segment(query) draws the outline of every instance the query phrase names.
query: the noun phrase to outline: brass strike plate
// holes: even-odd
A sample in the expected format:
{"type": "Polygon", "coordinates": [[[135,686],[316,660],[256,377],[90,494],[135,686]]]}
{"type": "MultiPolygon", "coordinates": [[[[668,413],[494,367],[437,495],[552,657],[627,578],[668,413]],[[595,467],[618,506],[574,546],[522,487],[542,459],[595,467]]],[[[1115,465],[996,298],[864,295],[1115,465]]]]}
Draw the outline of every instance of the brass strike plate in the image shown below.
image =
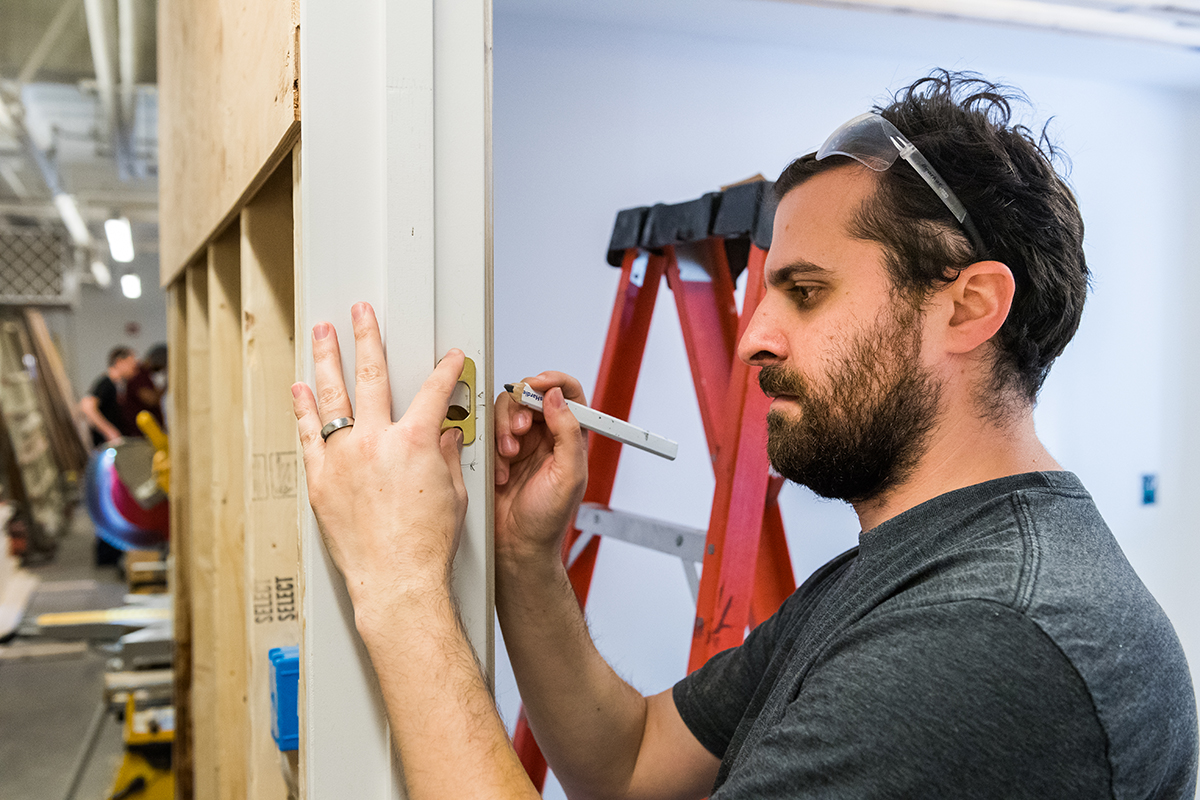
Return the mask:
{"type": "Polygon", "coordinates": [[[476,368],[472,359],[466,358],[458,382],[452,395],[446,419],[442,423],[441,429],[458,428],[463,432],[463,446],[472,444],[476,437],[476,368]]]}

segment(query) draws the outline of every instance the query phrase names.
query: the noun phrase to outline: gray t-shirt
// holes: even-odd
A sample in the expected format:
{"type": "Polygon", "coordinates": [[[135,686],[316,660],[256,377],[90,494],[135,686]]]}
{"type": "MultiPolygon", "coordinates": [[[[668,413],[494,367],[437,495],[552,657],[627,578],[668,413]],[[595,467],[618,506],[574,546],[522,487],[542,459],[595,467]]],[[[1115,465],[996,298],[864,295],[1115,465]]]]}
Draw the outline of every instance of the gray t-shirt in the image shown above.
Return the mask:
{"type": "Polygon", "coordinates": [[[1188,666],[1169,620],[1132,569],[1077,477],[1066,472],[1020,474],[951,492],[907,511],[860,536],[860,545],[819,569],[741,646],[719,654],[674,687],[675,704],[692,733],[722,762],[712,798],[977,798],[1194,798],[1197,767],[1196,707],[1188,666]]]}

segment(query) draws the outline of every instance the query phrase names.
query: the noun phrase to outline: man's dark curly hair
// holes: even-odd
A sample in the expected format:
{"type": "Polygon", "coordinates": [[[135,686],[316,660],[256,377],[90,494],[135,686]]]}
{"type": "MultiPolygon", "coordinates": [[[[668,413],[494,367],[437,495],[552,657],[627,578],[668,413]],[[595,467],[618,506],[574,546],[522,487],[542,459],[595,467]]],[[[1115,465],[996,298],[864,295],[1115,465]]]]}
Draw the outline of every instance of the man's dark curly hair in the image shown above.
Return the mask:
{"type": "Polygon", "coordinates": [[[130,348],[126,346],[115,346],[108,352],[108,363],[109,367],[113,366],[119,361],[129,356],[134,355],[134,351],[130,348]]]}
{"type": "MultiPolygon", "coordinates": [[[[892,123],[919,149],[960,199],[980,232],[985,252],[976,252],[958,222],[924,180],[902,159],[878,176],[878,190],[861,208],[849,228],[854,235],[883,245],[894,285],[900,294],[918,302],[937,288],[955,280],[960,271],[978,260],[997,260],[1009,266],[1017,288],[1010,313],[994,338],[993,411],[1003,407],[1002,396],[1014,391],[1033,403],[1055,358],[1061,354],[1079,326],[1088,285],[1088,271],[1082,246],[1084,227],[1075,197],[1051,163],[1058,155],[1044,131],[1036,138],[1026,126],[1011,123],[1013,103],[1029,104],[1020,90],[985,80],[976,74],[939,70],[896,93],[890,105],[873,109],[892,123]]],[[[774,186],[779,199],[813,175],[853,162],[842,155],[817,161],[812,153],[790,163],[774,186]]]]}

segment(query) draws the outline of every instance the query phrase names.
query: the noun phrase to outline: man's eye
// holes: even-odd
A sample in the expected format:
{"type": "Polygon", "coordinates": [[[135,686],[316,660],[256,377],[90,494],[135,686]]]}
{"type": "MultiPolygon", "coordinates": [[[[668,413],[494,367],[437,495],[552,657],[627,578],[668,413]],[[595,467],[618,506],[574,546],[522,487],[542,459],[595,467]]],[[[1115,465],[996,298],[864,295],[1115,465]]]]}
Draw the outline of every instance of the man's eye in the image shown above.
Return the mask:
{"type": "Polygon", "coordinates": [[[814,299],[819,287],[800,285],[792,286],[791,293],[798,304],[805,305],[811,303],[814,299]]]}

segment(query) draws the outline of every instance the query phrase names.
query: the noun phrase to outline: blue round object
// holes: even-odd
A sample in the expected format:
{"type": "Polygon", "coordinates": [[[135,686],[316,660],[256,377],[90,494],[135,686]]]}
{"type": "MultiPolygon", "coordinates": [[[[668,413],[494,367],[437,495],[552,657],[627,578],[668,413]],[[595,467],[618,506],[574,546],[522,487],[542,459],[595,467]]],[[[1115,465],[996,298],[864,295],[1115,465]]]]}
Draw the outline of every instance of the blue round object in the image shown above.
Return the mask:
{"type": "Polygon", "coordinates": [[[112,546],[124,551],[142,549],[153,549],[162,545],[166,538],[162,532],[144,529],[125,519],[118,510],[113,499],[113,482],[118,480],[114,465],[116,450],[110,446],[95,452],[90,456],[85,475],[85,502],[89,515],[95,526],[97,535],[112,546]]]}

